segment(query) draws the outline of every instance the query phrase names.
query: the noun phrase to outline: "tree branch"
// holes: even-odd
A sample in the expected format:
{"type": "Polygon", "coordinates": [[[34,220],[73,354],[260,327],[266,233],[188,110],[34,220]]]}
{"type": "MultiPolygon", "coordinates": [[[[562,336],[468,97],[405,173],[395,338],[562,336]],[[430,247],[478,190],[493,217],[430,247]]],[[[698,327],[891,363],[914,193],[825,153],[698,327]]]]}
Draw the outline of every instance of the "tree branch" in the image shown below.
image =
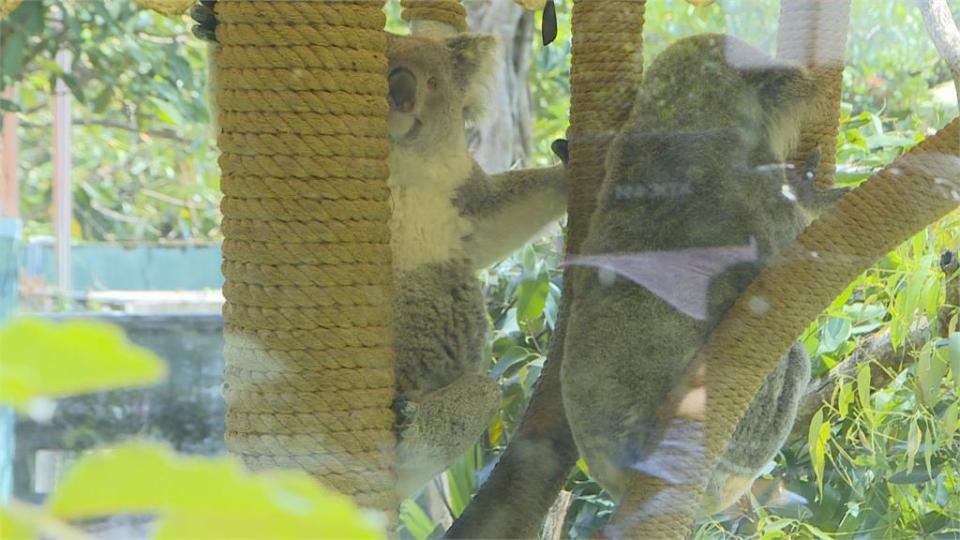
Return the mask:
{"type": "MultiPolygon", "coordinates": [[[[173,129],[151,130],[144,130],[135,126],[109,120],[87,119],[77,119],[72,122],[75,125],[93,125],[110,128],[145,134],[154,137],[172,140],[184,144],[189,144],[193,141],[179,136],[173,129]]],[[[47,123],[34,123],[21,121],[21,126],[27,128],[48,128],[52,126],[47,123]]]]}
{"type": "Polygon", "coordinates": [[[806,438],[809,424],[812,418],[823,405],[830,402],[836,387],[841,379],[854,379],[861,365],[872,360],[884,369],[872,370],[871,387],[881,387],[887,384],[902,370],[902,366],[909,361],[911,352],[921,347],[932,337],[928,323],[924,322],[915,326],[909,333],[900,347],[894,349],[889,332],[868,337],[848,358],[836,366],[824,377],[810,383],[802,400],[788,441],[806,438]]]}
{"type": "MultiPolygon", "coordinates": [[[[934,336],[927,321],[917,323],[910,331],[899,348],[894,348],[889,332],[871,336],[864,340],[850,356],[831,370],[826,377],[811,382],[801,402],[789,441],[806,438],[810,421],[815,414],[824,404],[830,402],[839,381],[845,378],[855,378],[860,366],[872,360],[882,369],[872,371],[871,387],[878,388],[886,385],[901,371],[903,366],[908,362],[913,351],[920,348],[934,336]]],[[[941,258],[941,270],[947,274],[944,284],[946,291],[946,299],[938,314],[938,327],[941,337],[946,337],[950,331],[949,324],[951,319],[957,312],[960,302],[960,260],[954,251],[946,251],[941,258]]]]}
{"type": "Polygon", "coordinates": [[[952,74],[957,91],[958,107],[960,107],[960,30],[954,20],[946,0],[916,0],[923,15],[927,30],[939,53],[946,63],[952,74]]]}

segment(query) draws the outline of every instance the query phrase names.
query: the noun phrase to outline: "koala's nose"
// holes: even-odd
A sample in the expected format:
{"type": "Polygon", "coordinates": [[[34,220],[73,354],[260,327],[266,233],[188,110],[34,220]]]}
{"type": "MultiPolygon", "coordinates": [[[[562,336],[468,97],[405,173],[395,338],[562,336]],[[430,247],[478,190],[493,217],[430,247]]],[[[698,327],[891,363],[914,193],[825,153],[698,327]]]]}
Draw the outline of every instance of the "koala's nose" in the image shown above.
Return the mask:
{"type": "Polygon", "coordinates": [[[391,109],[402,112],[412,112],[416,102],[416,96],[417,82],[415,76],[408,70],[404,68],[397,68],[389,74],[389,100],[391,109]]]}

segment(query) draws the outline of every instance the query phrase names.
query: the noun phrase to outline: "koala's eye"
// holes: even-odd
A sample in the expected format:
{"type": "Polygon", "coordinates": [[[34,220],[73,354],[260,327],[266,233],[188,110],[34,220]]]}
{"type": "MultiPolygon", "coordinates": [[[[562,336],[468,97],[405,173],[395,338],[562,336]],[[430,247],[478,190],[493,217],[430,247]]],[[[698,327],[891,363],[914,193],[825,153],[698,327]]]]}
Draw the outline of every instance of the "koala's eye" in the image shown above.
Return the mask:
{"type": "Polygon", "coordinates": [[[415,76],[408,70],[404,68],[398,68],[391,72],[388,78],[389,86],[389,100],[391,109],[403,112],[412,112],[416,103],[416,94],[417,84],[415,76]]]}
{"type": "Polygon", "coordinates": [[[436,77],[430,77],[427,81],[427,86],[428,90],[432,91],[436,90],[437,86],[438,86],[438,82],[436,77]]]}

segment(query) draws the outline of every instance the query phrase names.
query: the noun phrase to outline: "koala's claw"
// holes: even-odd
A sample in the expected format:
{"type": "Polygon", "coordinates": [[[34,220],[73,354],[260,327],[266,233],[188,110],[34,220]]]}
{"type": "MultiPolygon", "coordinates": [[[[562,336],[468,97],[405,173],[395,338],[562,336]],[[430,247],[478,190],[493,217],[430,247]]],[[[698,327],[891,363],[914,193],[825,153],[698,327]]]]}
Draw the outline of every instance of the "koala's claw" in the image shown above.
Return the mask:
{"type": "Polygon", "coordinates": [[[399,398],[393,402],[393,408],[397,418],[397,428],[398,432],[402,433],[412,425],[416,419],[419,408],[416,402],[409,400],[399,398]]]}
{"type": "Polygon", "coordinates": [[[192,31],[195,37],[203,40],[217,42],[215,32],[217,24],[217,20],[213,9],[214,1],[205,0],[196,5],[191,8],[190,13],[191,18],[197,23],[192,27],[192,31]]]}
{"type": "Polygon", "coordinates": [[[950,250],[946,250],[942,252],[940,259],[940,267],[943,272],[949,274],[960,268],[960,258],[958,258],[958,253],[950,250]]]}
{"type": "Polygon", "coordinates": [[[555,139],[551,144],[551,149],[559,158],[564,165],[568,164],[569,154],[569,150],[568,141],[565,139],[555,139]]]}

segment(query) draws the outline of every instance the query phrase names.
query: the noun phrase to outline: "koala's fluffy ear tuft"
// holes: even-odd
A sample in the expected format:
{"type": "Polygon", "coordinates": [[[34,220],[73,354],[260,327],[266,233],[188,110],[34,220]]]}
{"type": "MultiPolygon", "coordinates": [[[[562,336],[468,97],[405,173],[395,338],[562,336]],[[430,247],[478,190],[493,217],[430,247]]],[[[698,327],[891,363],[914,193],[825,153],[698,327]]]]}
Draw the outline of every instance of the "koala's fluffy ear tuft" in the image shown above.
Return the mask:
{"type": "Polygon", "coordinates": [[[803,119],[809,115],[816,103],[817,89],[815,80],[801,67],[792,64],[777,63],[758,69],[745,72],[745,78],[755,86],[766,117],[765,122],[772,149],[783,159],[795,145],[803,119]]]}
{"type": "Polygon", "coordinates": [[[499,45],[496,37],[479,34],[461,34],[444,41],[451,52],[454,71],[454,80],[464,96],[464,119],[468,121],[477,120],[484,112],[495,84],[499,45]]]}

